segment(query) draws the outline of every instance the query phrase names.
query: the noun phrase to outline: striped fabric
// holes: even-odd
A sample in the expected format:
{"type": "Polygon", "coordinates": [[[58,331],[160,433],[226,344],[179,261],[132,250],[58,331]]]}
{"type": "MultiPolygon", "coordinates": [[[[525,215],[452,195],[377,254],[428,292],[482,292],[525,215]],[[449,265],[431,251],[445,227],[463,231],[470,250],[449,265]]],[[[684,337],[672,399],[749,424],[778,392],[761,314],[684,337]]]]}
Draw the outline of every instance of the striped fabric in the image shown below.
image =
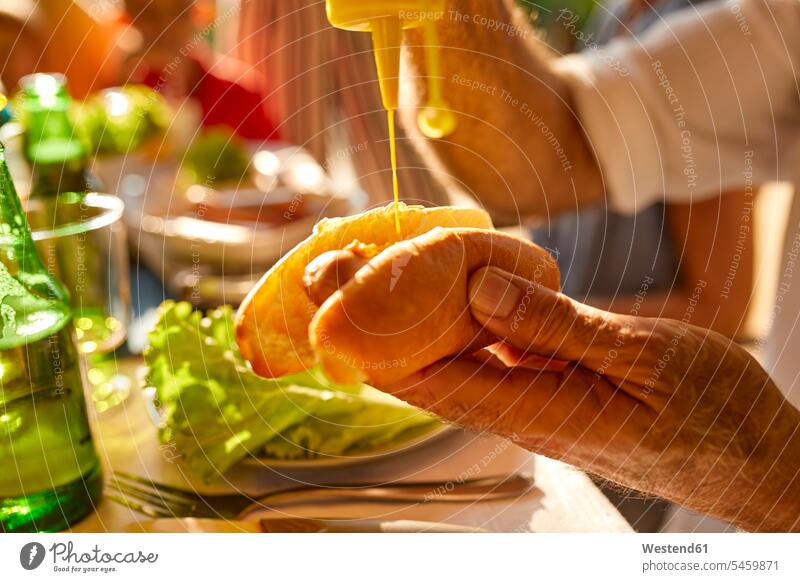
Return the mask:
{"type": "MultiPolygon", "coordinates": [[[[336,30],[326,20],[324,0],[242,0],[237,57],[258,70],[266,85],[267,107],[283,139],[305,147],[324,165],[330,160],[348,158],[352,161],[358,180],[373,204],[391,200],[391,177],[386,112],[382,109],[369,34],[336,30]],[[336,136],[343,134],[347,137],[343,146],[336,136]]],[[[427,204],[444,204],[447,200],[444,189],[434,181],[402,131],[398,136],[398,161],[401,196],[404,200],[427,204]]]]}

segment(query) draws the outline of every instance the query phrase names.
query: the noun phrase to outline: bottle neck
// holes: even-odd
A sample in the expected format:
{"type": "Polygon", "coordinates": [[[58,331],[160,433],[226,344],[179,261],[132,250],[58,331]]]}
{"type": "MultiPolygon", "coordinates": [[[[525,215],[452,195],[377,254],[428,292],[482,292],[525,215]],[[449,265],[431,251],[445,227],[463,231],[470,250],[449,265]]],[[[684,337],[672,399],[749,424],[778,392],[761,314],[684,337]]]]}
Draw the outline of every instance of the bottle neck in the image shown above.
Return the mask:
{"type": "Polygon", "coordinates": [[[20,240],[30,240],[32,245],[32,239],[19,198],[10,175],[6,161],[4,148],[0,147],[0,248],[6,251],[8,246],[14,244],[20,240]]]}
{"type": "MultiPolygon", "coordinates": [[[[5,158],[4,148],[0,144],[0,307],[6,310],[11,303],[23,303],[25,307],[25,317],[35,320],[34,314],[37,310],[54,314],[49,319],[63,326],[65,318],[69,319],[69,297],[63,286],[45,267],[37,252],[26,217],[12,180],[5,158]],[[62,313],[60,318],[55,316],[62,313]]],[[[0,310],[0,329],[4,329],[8,323],[6,311],[0,310]]]]}
{"type": "Polygon", "coordinates": [[[87,166],[83,159],[67,160],[61,162],[41,163],[33,162],[32,169],[31,198],[43,198],[54,197],[61,193],[68,192],[86,192],[90,190],[90,181],[87,166]]]}
{"type": "Polygon", "coordinates": [[[46,197],[55,196],[62,192],[84,192],[88,190],[88,158],[86,148],[76,135],[68,113],[70,101],[66,93],[57,97],[50,96],[46,99],[39,95],[33,94],[29,96],[25,113],[26,135],[26,154],[32,168],[32,197],[46,197]]]}

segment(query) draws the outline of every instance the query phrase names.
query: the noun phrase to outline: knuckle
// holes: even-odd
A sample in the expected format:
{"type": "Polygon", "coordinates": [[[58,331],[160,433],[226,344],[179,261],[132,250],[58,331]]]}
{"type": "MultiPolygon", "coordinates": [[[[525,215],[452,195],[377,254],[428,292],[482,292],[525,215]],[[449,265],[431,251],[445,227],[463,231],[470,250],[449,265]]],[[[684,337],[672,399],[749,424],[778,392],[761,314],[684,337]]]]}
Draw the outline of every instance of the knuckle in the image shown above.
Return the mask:
{"type": "Polygon", "coordinates": [[[554,351],[565,338],[566,333],[570,331],[576,319],[577,314],[575,306],[566,296],[554,293],[536,285],[532,285],[528,288],[532,291],[525,295],[529,300],[521,311],[518,329],[536,348],[554,351]]]}

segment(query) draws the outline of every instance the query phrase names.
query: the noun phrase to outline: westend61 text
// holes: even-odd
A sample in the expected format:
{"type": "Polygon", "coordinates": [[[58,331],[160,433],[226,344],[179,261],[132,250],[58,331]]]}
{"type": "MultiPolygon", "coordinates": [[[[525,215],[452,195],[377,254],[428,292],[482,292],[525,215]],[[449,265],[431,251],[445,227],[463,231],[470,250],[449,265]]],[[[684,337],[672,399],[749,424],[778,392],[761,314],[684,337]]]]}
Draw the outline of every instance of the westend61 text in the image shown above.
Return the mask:
{"type": "Polygon", "coordinates": [[[705,544],[694,543],[696,544],[678,545],[666,544],[662,545],[656,544],[642,544],[643,553],[647,554],[654,553],[659,554],[663,553],[672,554],[708,554],[708,545],[704,543],[705,544]]]}

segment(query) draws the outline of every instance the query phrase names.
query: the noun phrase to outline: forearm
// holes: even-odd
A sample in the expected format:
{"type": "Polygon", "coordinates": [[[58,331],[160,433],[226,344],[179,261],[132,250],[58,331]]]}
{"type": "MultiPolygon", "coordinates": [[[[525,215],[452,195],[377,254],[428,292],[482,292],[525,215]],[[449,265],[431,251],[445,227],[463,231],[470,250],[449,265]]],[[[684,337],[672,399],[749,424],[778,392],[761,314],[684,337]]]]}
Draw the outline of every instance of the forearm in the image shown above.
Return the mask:
{"type": "Polygon", "coordinates": [[[800,419],[797,411],[785,400],[784,408],[759,432],[754,425],[740,430],[751,430],[754,438],[737,450],[738,441],[733,441],[720,452],[720,458],[714,462],[720,468],[714,472],[720,476],[717,481],[699,479],[686,503],[695,508],[728,521],[747,531],[782,532],[800,532],[800,419]],[[725,456],[739,460],[739,468],[725,456]]]}
{"type": "Polygon", "coordinates": [[[678,342],[686,347],[674,354],[664,371],[667,376],[665,399],[658,417],[671,420],[665,423],[656,422],[654,445],[670,443],[650,472],[655,478],[653,492],[693,509],[722,519],[750,531],[800,531],[800,412],[783,396],[764,369],[742,348],[716,334],[694,327],[683,333],[677,321],[662,328],[680,334],[678,342]]]}
{"type": "Polygon", "coordinates": [[[795,424],[787,432],[791,434],[784,441],[786,446],[773,458],[774,462],[762,472],[756,471],[757,482],[752,485],[753,495],[748,501],[763,511],[762,515],[744,515],[739,519],[743,528],[753,531],[800,531],[800,448],[799,421],[795,419],[795,424]]]}
{"type": "Polygon", "coordinates": [[[535,33],[520,11],[508,0],[448,0],[442,17],[437,24],[441,51],[444,97],[457,117],[457,130],[447,138],[436,140],[424,139],[416,129],[416,113],[426,94],[426,73],[422,34],[417,30],[407,33],[408,74],[403,93],[403,123],[415,136],[428,161],[459,186],[476,197],[502,222],[518,221],[521,215],[574,211],[576,207],[599,200],[602,188],[599,169],[573,109],[568,87],[552,67],[554,59],[535,38],[535,33]]]}

